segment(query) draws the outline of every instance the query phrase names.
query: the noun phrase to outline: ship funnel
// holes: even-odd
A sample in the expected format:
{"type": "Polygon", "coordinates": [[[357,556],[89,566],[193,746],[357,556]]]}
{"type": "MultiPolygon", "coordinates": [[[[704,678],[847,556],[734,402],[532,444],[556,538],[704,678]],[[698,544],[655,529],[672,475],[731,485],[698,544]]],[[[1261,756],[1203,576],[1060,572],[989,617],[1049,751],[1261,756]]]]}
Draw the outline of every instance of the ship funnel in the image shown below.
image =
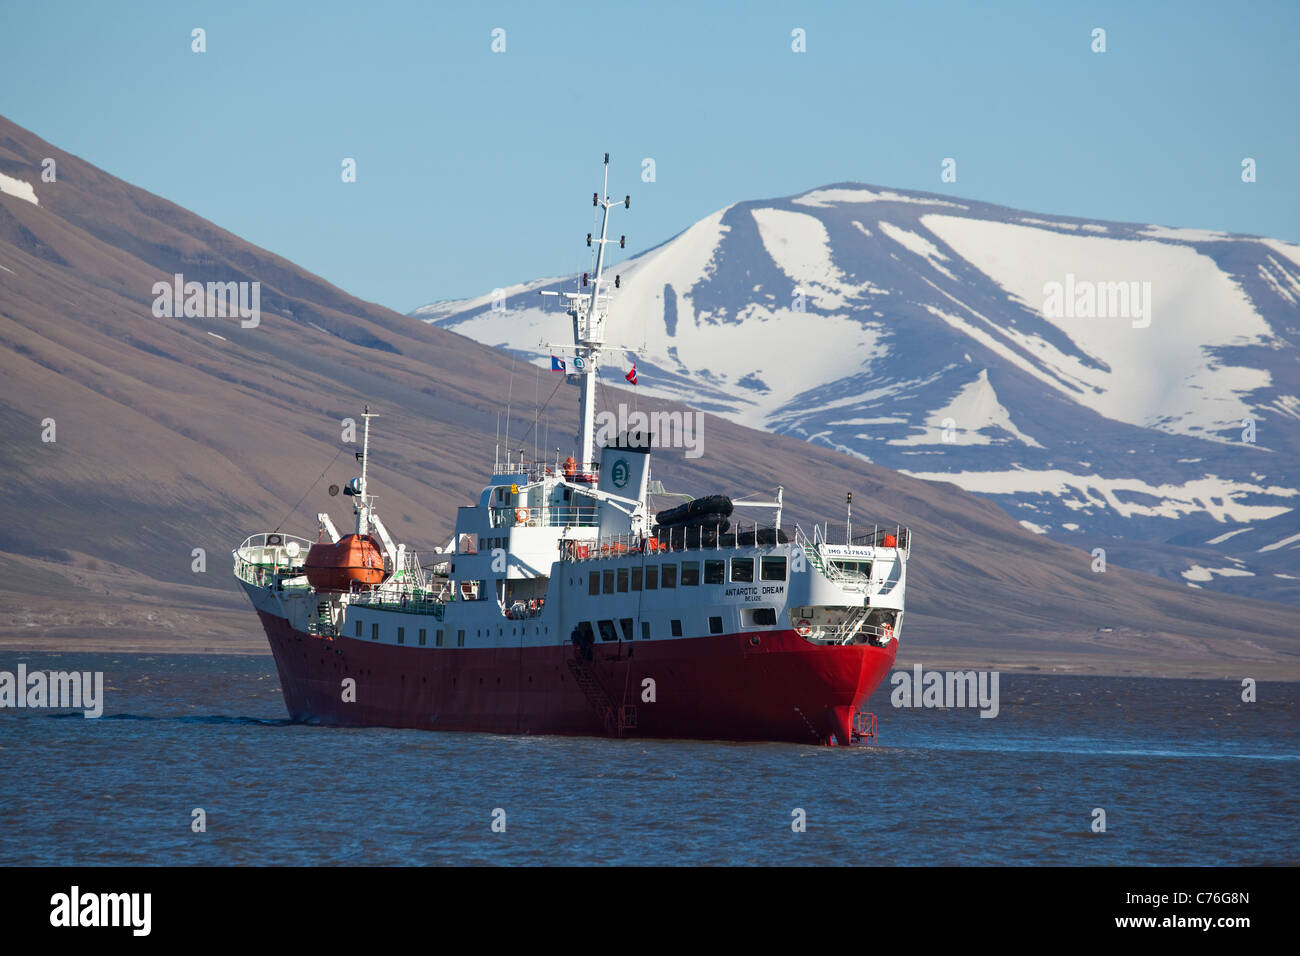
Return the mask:
{"type": "MultiPolygon", "coordinates": [[[[624,432],[602,449],[599,470],[598,490],[626,499],[644,503],[648,483],[651,443],[649,435],[641,432],[624,432]]],[[[643,531],[641,527],[633,527],[631,515],[626,512],[634,509],[625,502],[618,504],[603,501],[600,506],[600,535],[626,534],[633,531],[643,531]]]]}

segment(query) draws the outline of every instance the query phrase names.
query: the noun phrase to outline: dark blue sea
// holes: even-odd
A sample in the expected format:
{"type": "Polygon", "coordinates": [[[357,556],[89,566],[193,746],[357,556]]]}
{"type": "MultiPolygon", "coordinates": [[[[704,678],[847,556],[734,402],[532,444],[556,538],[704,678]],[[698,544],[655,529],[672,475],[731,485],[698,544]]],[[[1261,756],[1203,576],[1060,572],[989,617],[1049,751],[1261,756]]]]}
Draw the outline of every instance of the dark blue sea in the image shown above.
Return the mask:
{"type": "Polygon", "coordinates": [[[874,748],[485,735],[296,725],[286,720],[272,658],[264,656],[3,653],[0,669],[104,671],[106,707],[101,719],[45,710],[0,710],[0,865],[182,864],[367,864],[934,865],[938,864],[1221,865],[1300,864],[1300,684],[1260,683],[1256,703],[1242,703],[1240,682],[1001,674],[999,716],[985,720],[976,709],[895,709],[885,682],[870,703],[880,722],[874,748]],[[206,813],[206,833],[190,829],[195,807],[206,813]],[[1095,807],[1106,811],[1106,832],[1092,833],[1095,807]],[[791,830],[796,807],[806,813],[806,832],[791,830]],[[505,833],[492,830],[496,810],[504,811],[505,833]]]}

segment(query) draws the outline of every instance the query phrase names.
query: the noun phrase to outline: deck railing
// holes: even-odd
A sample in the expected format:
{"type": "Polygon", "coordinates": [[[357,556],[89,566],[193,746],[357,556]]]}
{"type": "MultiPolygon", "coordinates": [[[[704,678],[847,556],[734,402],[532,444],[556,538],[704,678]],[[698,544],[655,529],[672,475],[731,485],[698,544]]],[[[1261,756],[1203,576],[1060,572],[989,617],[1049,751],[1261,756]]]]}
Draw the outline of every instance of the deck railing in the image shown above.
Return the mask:
{"type": "Polygon", "coordinates": [[[302,567],[312,543],[306,539],[277,532],[268,532],[249,536],[232,554],[235,575],[245,582],[259,586],[264,586],[274,583],[275,578],[296,577],[302,574],[302,567]]]}
{"type": "Polygon", "coordinates": [[[368,609],[430,615],[439,620],[444,619],[446,604],[435,597],[432,592],[418,592],[374,590],[353,595],[350,601],[351,605],[368,609]]]}
{"type": "Polygon", "coordinates": [[[537,508],[528,508],[522,507],[495,507],[491,509],[492,526],[498,528],[521,527],[589,527],[598,524],[597,508],[593,506],[545,506],[537,508]],[[523,512],[526,516],[521,520],[519,512],[523,512]]]}
{"type": "Polygon", "coordinates": [[[730,551],[745,548],[768,548],[776,546],[776,540],[761,540],[759,528],[725,532],[721,534],[701,528],[686,529],[684,533],[657,537],[630,533],[607,535],[591,540],[571,540],[562,542],[561,558],[567,561],[586,561],[633,555],[684,552],[730,551]]]}

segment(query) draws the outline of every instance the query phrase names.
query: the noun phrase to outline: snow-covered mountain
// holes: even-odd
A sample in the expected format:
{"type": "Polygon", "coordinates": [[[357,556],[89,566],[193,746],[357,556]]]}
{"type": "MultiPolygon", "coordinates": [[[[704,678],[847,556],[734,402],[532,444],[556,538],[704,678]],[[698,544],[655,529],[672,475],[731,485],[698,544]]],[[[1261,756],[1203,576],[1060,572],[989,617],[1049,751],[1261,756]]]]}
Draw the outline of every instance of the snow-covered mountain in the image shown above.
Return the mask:
{"type": "MultiPolygon", "coordinates": [[[[608,341],[638,348],[639,393],[672,397],[747,425],[798,436],[919,477],[950,482],[995,500],[1030,529],[1087,550],[1106,548],[1107,563],[1148,570],[1197,587],[1300,603],[1300,306],[1300,246],[1274,239],[1040,215],[938,195],[843,182],[784,199],[736,203],[619,266],[623,286],[614,295],[608,341]]],[[[493,309],[493,296],[424,306],[414,315],[550,367],[544,343],[569,341],[568,318],[536,294],[543,289],[577,289],[580,277],[566,275],[505,288],[505,309],[493,309]]],[[[611,384],[623,384],[620,370],[607,369],[611,384]]]]}

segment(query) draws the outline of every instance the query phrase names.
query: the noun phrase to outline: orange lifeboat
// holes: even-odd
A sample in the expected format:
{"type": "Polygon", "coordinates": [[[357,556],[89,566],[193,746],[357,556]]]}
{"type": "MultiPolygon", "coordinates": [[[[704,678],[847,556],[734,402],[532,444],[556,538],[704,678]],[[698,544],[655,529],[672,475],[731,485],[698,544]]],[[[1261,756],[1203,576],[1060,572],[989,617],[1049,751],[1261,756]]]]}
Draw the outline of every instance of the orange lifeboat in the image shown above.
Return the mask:
{"type": "Polygon", "coordinates": [[[353,584],[368,586],[379,585],[385,576],[383,555],[370,535],[347,534],[336,543],[318,543],[312,546],[305,561],[304,570],[310,585],[318,591],[351,591],[353,584]]]}

